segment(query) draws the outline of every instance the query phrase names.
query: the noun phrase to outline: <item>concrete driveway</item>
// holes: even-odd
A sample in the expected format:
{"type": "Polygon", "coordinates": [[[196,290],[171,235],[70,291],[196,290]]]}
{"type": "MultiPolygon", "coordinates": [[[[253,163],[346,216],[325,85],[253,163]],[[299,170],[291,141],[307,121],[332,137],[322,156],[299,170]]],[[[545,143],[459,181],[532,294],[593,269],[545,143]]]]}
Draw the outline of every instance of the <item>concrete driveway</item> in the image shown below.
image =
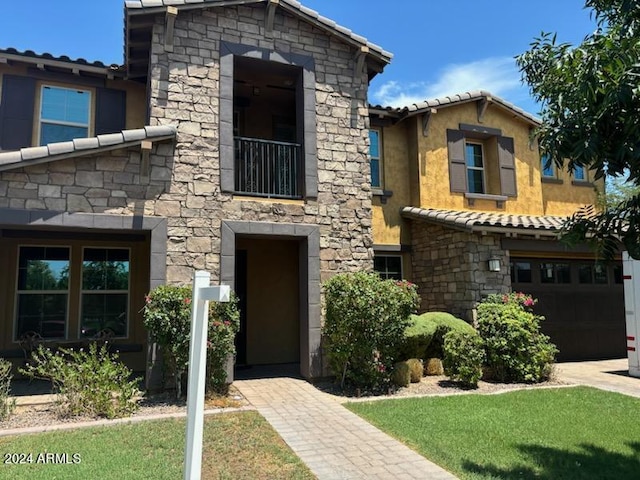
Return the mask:
{"type": "Polygon", "coordinates": [[[559,363],[555,366],[558,378],[567,382],[583,385],[587,385],[602,389],[616,392],[640,398],[640,378],[631,377],[628,373],[628,360],[626,358],[611,360],[573,362],[559,363]]]}

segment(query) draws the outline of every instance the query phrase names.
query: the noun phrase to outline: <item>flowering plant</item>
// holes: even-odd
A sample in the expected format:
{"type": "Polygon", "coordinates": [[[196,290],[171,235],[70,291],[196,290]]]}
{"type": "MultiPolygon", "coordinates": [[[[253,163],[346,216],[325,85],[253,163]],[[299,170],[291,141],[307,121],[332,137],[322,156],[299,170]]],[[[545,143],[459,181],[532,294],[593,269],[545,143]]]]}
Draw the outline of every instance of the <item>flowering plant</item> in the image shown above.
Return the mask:
{"type": "Polygon", "coordinates": [[[531,308],[537,303],[537,299],[533,298],[531,295],[520,292],[510,292],[512,293],[500,294],[491,294],[486,297],[485,303],[513,304],[516,304],[525,307],[531,308]]]}

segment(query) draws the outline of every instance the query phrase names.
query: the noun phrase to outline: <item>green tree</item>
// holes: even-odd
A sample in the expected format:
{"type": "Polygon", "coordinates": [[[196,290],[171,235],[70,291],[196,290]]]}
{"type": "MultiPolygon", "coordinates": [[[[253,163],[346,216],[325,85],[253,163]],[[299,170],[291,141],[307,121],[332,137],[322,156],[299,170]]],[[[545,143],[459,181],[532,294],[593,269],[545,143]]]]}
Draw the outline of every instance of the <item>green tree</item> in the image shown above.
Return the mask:
{"type": "MultiPolygon", "coordinates": [[[[557,43],[555,34],[544,33],[531,44],[531,49],[517,58],[523,79],[530,87],[532,95],[541,105],[542,124],[537,132],[541,151],[550,155],[561,168],[566,162],[570,172],[577,166],[584,166],[595,172],[596,179],[609,175],[616,180],[628,175],[628,182],[633,186],[640,185],[640,105],[640,0],[586,0],[585,7],[591,9],[598,26],[597,30],[586,37],[581,44],[575,46],[565,43],[557,43]]],[[[618,239],[622,240],[632,256],[640,259],[640,195],[634,190],[629,197],[616,204],[608,204],[603,211],[581,210],[566,225],[566,237],[571,241],[591,240],[603,256],[611,256],[617,249],[618,239]]]]}

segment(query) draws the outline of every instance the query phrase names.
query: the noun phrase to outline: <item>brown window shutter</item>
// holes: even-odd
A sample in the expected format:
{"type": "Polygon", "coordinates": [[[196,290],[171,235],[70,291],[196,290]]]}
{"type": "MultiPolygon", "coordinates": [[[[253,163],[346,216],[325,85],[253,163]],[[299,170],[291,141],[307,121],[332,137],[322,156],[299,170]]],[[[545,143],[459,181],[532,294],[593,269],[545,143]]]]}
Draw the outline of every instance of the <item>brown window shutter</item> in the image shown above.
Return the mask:
{"type": "Polygon", "coordinates": [[[110,133],[117,133],[126,128],[126,92],[121,90],[102,88],[96,88],[96,95],[95,135],[110,133]]]}
{"type": "Polygon", "coordinates": [[[450,188],[451,192],[467,192],[467,176],[465,156],[465,151],[464,132],[457,130],[453,130],[447,129],[447,139],[449,162],[449,168],[450,188]]]}
{"type": "Polygon", "coordinates": [[[513,138],[507,137],[498,137],[498,155],[500,170],[501,193],[506,196],[517,197],[517,185],[515,167],[514,142],[513,138]]]}
{"type": "Polygon", "coordinates": [[[31,146],[34,120],[35,93],[36,85],[35,79],[28,77],[9,75],[3,75],[2,96],[0,100],[0,150],[14,150],[31,146]]]}

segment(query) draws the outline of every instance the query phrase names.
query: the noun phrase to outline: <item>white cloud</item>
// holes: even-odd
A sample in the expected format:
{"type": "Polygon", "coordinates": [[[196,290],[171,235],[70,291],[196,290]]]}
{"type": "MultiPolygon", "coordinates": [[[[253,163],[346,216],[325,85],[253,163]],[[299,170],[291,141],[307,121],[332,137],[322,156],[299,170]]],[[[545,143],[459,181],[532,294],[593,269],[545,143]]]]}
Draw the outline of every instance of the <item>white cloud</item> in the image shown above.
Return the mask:
{"type": "Polygon", "coordinates": [[[400,107],[430,99],[476,90],[485,90],[502,97],[511,96],[510,101],[515,101],[522,96],[521,89],[520,75],[514,59],[509,57],[495,57],[480,60],[465,64],[451,64],[442,69],[434,80],[430,82],[419,82],[403,83],[396,81],[388,81],[371,94],[372,103],[378,103],[385,106],[400,107]]]}

